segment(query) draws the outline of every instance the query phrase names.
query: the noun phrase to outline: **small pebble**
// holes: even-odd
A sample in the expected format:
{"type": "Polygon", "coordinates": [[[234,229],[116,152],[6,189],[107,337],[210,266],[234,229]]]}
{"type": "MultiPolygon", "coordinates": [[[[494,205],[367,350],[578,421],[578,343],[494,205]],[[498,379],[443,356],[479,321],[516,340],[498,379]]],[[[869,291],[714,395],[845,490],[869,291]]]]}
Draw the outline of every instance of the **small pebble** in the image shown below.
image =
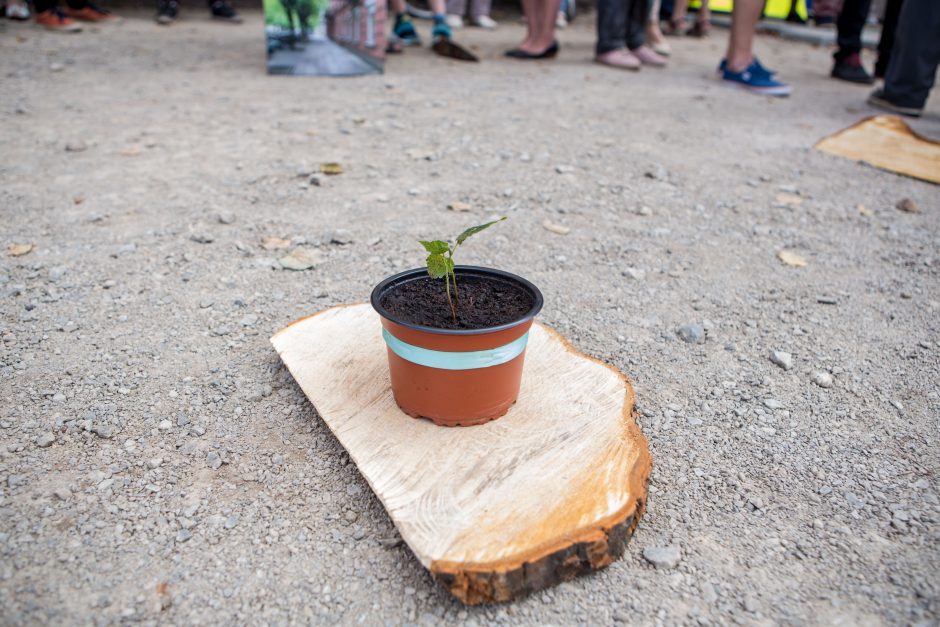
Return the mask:
{"type": "Polygon", "coordinates": [[[680,339],[688,343],[697,344],[705,343],[706,335],[705,329],[701,325],[695,324],[687,324],[678,328],[676,332],[680,339]]]}
{"type": "Polygon", "coordinates": [[[643,557],[657,568],[664,568],[666,569],[675,567],[681,559],[681,552],[679,547],[674,545],[663,547],[648,547],[643,550],[643,557]]]}
{"type": "Polygon", "coordinates": [[[786,371],[792,369],[793,365],[793,358],[790,353],[782,351],[772,351],[770,358],[771,362],[786,371]]]}
{"type": "Polygon", "coordinates": [[[54,434],[50,433],[43,433],[37,437],[36,443],[38,447],[42,448],[46,448],[51,446],[55,442],[55,438],[54,434]]]}
{"type": "Polygon", "coordinates": [[[823,371],[817,371],[812,374],[811,379],[813,383],[820,387],[825,388],[830,388],[833,383],[833,378],[831,374],[827,372],[823,371]]]}

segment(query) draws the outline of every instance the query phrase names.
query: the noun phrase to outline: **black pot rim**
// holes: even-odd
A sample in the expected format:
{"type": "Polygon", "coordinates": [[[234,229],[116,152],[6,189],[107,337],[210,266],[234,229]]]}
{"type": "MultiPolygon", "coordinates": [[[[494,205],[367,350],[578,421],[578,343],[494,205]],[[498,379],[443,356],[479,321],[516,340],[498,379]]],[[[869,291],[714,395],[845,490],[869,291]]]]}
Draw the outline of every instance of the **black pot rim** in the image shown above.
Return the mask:
{"type": "Polygon", "coordinates": [[[532,294],[534,301],[532,307],[525,315],[511,322],[477,329],[445,329],[420,325],[402,320],[389,313],[381,304],[382,296],[391,288],[406,281],[427,276],[427,268],[417,268],[404,271],[386,278],[373,289],[370,300],[372,307],[383,317],[400,326],[419,331],[445,335],[476,335],[500,331],[512,328],[531,320],[540,312],[544,303],[543,295],[534,284],[522,277],[502,270],[475,266],[456,265],[455,274],[497,277],[515,283],[532,294]]]}

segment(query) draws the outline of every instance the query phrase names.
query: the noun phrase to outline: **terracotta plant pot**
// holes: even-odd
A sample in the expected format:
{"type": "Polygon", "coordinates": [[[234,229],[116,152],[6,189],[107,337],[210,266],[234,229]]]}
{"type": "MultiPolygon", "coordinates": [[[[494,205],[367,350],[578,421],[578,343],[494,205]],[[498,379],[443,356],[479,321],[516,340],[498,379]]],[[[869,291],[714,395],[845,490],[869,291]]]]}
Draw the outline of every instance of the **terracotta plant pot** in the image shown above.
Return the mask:
{"type": "Polygon", "coordinates": [[[542,294],[532,283],[518,276],[498,270],[469,266],[456,266],[455,271],[459,285],[462,276],[511,283],[529,293],[533,301],[531,309],[521,317],[508,323],[477,329],[446,329],[423,326],[397,319],[382,306],[385,295],[408,282],[425,279],[428,272],[423,268],[409,270],[385,279],[372,291],[371,304],[380,315],[388,355],[391,383],[396,402],[404,412],[414,417],[428,418],[438,425],[463,426],[482,424],[505,414],[518,397],[529,327],[544,303],[542,294]]]}

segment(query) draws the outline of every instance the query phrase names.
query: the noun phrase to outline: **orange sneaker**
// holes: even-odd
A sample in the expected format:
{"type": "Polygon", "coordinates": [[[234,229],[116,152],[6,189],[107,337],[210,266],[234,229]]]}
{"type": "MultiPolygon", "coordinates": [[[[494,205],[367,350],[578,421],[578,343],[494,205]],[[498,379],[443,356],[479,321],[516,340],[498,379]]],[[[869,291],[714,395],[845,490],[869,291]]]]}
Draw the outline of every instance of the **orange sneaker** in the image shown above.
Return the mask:
{"type": "Polygon", "coordinates": [[[60,9],[53,8],[46,11],[36,14],[35,18],[37,24],[51,30],[72,33],[82,31],[81,27],[72,20],[64,15],[60,9]]]}
{"type": "Polygon", "coordinates": [[[108,10],[100,8],[91,2],[86,1],[81,9],[73,9],[67,5],[62,9],[67,17],[77,20],[89,22],[103,22],[116,21],[118,18],[108,10]]]}

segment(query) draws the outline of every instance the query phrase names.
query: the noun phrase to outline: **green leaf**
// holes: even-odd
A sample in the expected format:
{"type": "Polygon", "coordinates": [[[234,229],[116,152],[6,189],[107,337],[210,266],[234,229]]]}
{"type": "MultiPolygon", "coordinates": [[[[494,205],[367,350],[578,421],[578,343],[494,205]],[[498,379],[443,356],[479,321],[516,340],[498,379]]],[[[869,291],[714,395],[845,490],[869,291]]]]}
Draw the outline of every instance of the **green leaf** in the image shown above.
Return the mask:
{"type": "Polygon", "coordinates": [[[430,241],[418,240],[423,245],[427,252],[433,255],[439,255],[448,252],[450,248],[447,242],[438,240],[430,241]]]}
{"type": "Polygon", "coordinates": [[[506,217],[502,217],[502,218],[480,225],[468,228],[457,237],[456,244],[459,245],[463,243],[467,238],[488,228],[494,224],[507,219],[506,217]]]}
{"type": "Polygon", "coordinates": [[[441,254],[431,254],[426,258],[428,273],[432,278],[439,279],[445,277],[453,267],[453,262],[445,257],[441,254]]]}

